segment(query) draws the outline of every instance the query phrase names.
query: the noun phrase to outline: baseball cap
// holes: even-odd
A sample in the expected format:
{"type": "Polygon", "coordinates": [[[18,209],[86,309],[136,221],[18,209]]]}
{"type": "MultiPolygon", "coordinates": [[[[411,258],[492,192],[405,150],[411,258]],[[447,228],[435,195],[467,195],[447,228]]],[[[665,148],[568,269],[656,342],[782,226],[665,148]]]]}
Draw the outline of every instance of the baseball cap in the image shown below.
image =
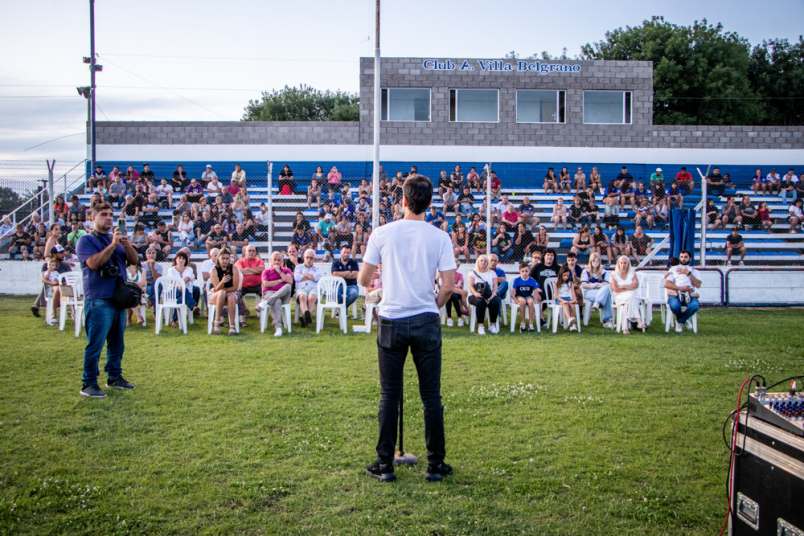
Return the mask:
{"type": "Polygon", "coordinates": [[[212,168],[212,165],[210,164],[206,164],[206,168],[212,168]]]}
{"type": "Polygon", "coordinates": [[[658,167],[656,168],[656,172],[662,172],[662,168],[658,167]]]}
{"type": "Polygon", "coordinates": [[[51,249],[50,254],[64,253],[65,251],[64,247],[59,244],[57,244],[51,249]]]}

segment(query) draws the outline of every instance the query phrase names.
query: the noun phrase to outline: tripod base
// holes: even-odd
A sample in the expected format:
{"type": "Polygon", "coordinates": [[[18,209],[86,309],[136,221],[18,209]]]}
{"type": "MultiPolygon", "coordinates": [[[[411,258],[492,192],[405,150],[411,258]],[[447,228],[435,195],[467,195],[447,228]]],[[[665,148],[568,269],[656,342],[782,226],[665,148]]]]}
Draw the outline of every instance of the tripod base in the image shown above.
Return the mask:
{"type": "Polygon", "coordinates": [[[416,465],[418,460],[416,456],[410,453],[401,453],[397,451],[394,458],[394,465],[416,465]]]}

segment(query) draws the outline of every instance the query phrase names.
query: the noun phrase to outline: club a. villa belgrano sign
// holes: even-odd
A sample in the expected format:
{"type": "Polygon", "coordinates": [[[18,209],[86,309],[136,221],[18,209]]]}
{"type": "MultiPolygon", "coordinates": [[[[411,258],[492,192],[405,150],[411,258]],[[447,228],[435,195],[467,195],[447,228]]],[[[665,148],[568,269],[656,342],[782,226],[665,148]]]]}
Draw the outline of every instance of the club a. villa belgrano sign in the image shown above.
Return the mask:
{"type": "Polygon", "coordinates": [[[554,73],[577,73],[581,71],[581,64],[576,62],[570,63],[551,63],[539,61],[521,60],[478,59],[474,60],[465,59],[461,60],[451,59],[425,59],[422,63],[422,68],[427,71],[488,72],[527,72],[542,75],[554,73]]]}

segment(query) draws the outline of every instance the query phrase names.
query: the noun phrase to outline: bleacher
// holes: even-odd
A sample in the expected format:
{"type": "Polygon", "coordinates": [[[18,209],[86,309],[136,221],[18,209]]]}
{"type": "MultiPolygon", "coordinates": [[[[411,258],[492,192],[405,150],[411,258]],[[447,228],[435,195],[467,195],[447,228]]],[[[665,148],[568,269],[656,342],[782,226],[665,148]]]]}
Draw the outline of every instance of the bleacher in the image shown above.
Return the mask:
{"type": "MultiPolygon", "coordinates": [[[[787,232],[787,204],[778,196],[753,196],[749,189],[726,192],[737,196],[748,193],[754,203],[767,202],[773,219],[772,232],[747,229],[741,232],[745,239],[747,250],[745,262],[752,265],[798,265],[804,263],[804,235],[787,232]]],[[[563,197],[566,204],[571,198],[571,194],[545,194],[541,188],[506,188],[503,182],[503,191],[516,206],[521,202],[523,197],[527,196],[536,209],[535,214],[550,233],[550,246],[558,250],[560,256],[565,255],[570,249],[575,232],[570,229],[554,229],[550,219],[553,204],[558,197],[563,197]]],[[[297,211],[301,210],[312,226],[318,224],[318,210],[307,208],[305,194],[279,196],[274,188],[273,202],[274,212],[274,227],[273,248],[286,249],[292,234],[292,222],[297,211]]],[[[707,261],[713,264],[723,264],[726,258],[725,241],[728,231],[710,229],[707,233],[707,261]]],[[[249,196],[251,212],[258,212],[260,205],[268,200],[267,186],[259,179],[250,178],[249,196]]],[[[630,235],[633,231],[633,211],[621,211],[620,223],[630,235]]],[[[668,235],[668,229],[645,229],[647,233],[657,245],[668,235]]],[[[694,207],[700,200],[700,194],[689,194],[684,201],[685,207],[694,207]]],[[[253,242],[263,254],[267,253],[268,243],[263,235],[253,242]]],[[[197,261],[206,257],[206,251],[202,248],[192,250],[192,258],[197,261]]],[[[172,222],[172,212],[164,208],[159,213],[161,219],[172,222]]],[[[657,263],[665,263],[666,247],[659,251],[657,263]]],[[[297,191],[307,188],[308,180],[297,180],[297,191]]],[[[482,196],[475,193],[475,209],[479,210],[482,203],[482,196]]],[[[600,222],[602,220],[602,195],[597,195],[600,222]]],[[[440,208],[443,204],[436,191],[433,204],[440,208]]],[[[700,247],[700,223],[696,235],[696,248],[700,247]]],[[[360,182],[361,177],[347,179],[353,186],[360,182]]],[[[127,224],[129,232],[133,231],[133,220],[129,217],[127,224]]],[[[725,202],[725,196],[716,201],[719,209],[725,202]]],[[[85,204],[90,195],[80,196],[85,204]]],[[[178,240],[173,243],[176,249],[181,246],[178,240]]],[[[317,254],[322,257],[326,252],[320,249],[317,254]]],[[[178,201],[180,194],[174,194],[174,200],[178,201]]],[[[454,220],[454,215],[447,218],[450,223],[454,220]]],[[[356,199],[356,190],[352,192],[356,199]]]]}

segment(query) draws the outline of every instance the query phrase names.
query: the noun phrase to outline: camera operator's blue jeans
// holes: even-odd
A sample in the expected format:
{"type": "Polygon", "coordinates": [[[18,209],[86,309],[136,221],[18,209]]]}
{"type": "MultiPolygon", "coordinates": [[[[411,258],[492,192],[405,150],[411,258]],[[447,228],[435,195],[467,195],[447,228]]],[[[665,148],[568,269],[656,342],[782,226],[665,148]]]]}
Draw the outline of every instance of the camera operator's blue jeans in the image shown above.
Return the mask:
{"type": "MultiPolygon", "coordinates": [[[[347,308],[353,304],[357,299],[359,295],[359,289],[357,285],[348,285],[345,287],[346,299],[346,306],[347,308]]],[[[344,300],[343,292],[339,297],[339,304],[344,300]]]]}
{"type": "Polygon", "coordinates": [[[379,421],[379,438],[376,448],[378,462],[393,464],[398,428],[399,404],[402,394],[404,366],[409,348],[417,371],[419,383],[419,390],[424,409],[425,440],[429,464],[438,464],[444,461],[445,454],[443,410],[440,392],[441,358],[441,328],[439,315],[435,313],[424,313],[394,320],[380,317],[377,340],[380,384],[379,421]]]}
{"type": "Polygon", "coordinates": [[[700,304],[697,298],[692,297],[687,304],[686,310],[682,311],[682,306],[678,296],[668,296],[668,306],[675,316],[678,323],[683,324],[693,316],[700,308],[700,304]]]}
{"type": "Polygon", "coordinates": [[[96,385],[99,372],[99,364],[100,354],[104,344],[106,342],[107,352],[105,371],[109,380],[114,380],[122,375],[121,365],[124,349],[124,333],[126,325],[126,311],[116,309],[109,299],[100,299],[96,298],[85,300],[84,311],[88,343],[85,348],[84,356],[83,385],[96,385]]]}

